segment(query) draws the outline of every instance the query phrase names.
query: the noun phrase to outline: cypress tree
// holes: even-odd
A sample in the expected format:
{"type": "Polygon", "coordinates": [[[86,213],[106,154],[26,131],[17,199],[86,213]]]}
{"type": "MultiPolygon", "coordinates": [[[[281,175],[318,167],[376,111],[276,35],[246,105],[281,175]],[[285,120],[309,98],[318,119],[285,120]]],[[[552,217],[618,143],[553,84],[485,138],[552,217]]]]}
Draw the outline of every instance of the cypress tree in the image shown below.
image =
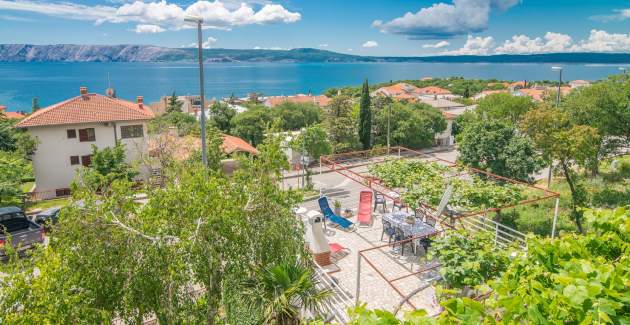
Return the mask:
{"type": "Polygon", "coordinates": [[[371,133],[372,119],[370,97],[369,91],[368,80],[366,79],[363,86],[360,103],[359,122],[358,131],[359,139],[361,143],[364,150],[371,149],[371,133]]]}
{"type": "Polygon", "coordinates": [[[39,104],[38,99],[37,97],[33,97],[32,100],[32,111],[33,113],[39,110],[40,108],[39,104]]]}

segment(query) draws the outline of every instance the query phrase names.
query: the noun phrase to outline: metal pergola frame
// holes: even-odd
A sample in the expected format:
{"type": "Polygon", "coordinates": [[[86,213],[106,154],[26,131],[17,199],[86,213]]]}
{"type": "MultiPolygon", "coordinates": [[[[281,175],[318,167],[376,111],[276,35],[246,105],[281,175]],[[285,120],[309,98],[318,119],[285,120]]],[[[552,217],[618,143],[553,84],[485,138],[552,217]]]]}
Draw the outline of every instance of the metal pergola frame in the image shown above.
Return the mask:
{"type": "MultiPolygon", "coordinates": [[[[438,162],[452,168],[459,168],[465,171],[447,177],[458,177],[473,173],[482,174],[488,177],[505,182],[520,185],[533,190],[541,192],[543,196],[522,200],[518,203],[476,211],[469,212],[449,219],[453,224],[446,222],[439,216],[427,215],[435,220],[443,229],[430,235],[418,236],[401,241],[381,245],[359,251],[357,257],[356,292],[355,297],[357,305],[359,303],[361,278],[360,276],[362,259],[366,262],[402,299],[401,304],[405,303],[413,309],[418,309],[395,284],[397,281],[435,269],[439,267],[439,263],[405,275],[390,279],[367,257],[365,253],[372,251],[413,241],[420,239],[442,235],[446,229],[456,229],[453,221],[459,221],[464,229],[462,222],[467,222],[470,227],[481,227],[473,222],[477,217],[485,219],[488,213],[529,204],[555,198],[555,205],[551,237],[554,237],[557,222],[560,194],[545,188],[508,178],[475,168],[463,165],[430,155],[432,152],[422,152],[403,147],[398,145],[397,147],[383,148],[329,155],[320,157],[320,174],[323,166],[379,193],[391,200],[399,198],[401,193],[389,188],[370,175],[361,174],[350,169],[364,166],[386,162],[393,152],[398,159],[415,158],[421,158],[428,162],[438,162]],[[396,192],[397,198],[390,194],[396,192]]],[[[498,236],[499,232],[514,237],[499,228],[501,226],[511,229],[496,222],[490,221],[495,224],[490,224],[498,236]]],[[[421,202],[422,207],[435,212],[437,208],[421,202]]],[[[524,234],[512,229],[514,231],[524,236],[524,234]]]]}

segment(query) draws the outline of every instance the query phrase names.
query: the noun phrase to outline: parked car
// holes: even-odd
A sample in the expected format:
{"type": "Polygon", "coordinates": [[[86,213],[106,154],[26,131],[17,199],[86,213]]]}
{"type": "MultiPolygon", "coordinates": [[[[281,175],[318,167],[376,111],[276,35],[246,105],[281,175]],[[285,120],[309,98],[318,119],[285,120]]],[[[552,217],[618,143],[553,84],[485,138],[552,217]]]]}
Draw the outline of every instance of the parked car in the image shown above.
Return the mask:
{"type": "Polygon", "coordinates": [[[35,223],[42,226],[46,227],[48,225],[56,224],[57,222],[61,207],[54,207],[46,210],[37,214],[34,218],[35,223]]]}
{"type": "Polygon", "coordinates": [[[7,259],[5,247],[8,241],[8,237],[10,236],[12,246],[17,249],[20,254],[31,248],[36,244],[40,244],[44,242],[44,229],[39,225],[29,220],[21,209],[17,207],[4,207],[0,209],[0,260],[5,260],[7,259]]]}

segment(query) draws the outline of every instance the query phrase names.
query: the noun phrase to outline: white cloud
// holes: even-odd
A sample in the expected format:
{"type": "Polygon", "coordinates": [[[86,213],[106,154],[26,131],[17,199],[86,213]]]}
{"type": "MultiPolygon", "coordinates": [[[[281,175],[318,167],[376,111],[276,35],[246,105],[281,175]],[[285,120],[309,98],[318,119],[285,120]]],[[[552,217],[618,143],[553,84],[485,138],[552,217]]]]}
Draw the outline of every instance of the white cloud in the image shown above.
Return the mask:
{"type": "Polygon", "coordinates": [[[218,0],[213,1],[199,0],[184,8],[174,3],[169,3],[164,0],[153,2],[136,1],[129,3],[125,3],[118,7],[102,5],[91,6],[67,2],[39,2],[31,0],[16,1],[0,0],[0,10],[8,10],[39,13],[45,15],[69,19],[93,21],[98,25],[105,22],[116,23],[137,23],[136,31],[151,29],[143,26],[153,25],[165,29],[175,30],[190,27],[183,22],[186,15],[193,15],[203,17],[205,27],[227,29],[231,27],[254,24],[285,23],[292,23],[301,20],[301,14],[297,12],[292,12],[277,4],[267,3],[257,5],[258,10],[249,4],[241,3],[237,8],[231,0],[225,2],[218,0]]]}
{"type": "Polygon", "coordinates": [[[466,42],[462,48],[456,50],[443,52],[443,54],[448,55],[486,55],[490,54],[495,43],[493,37],[490,36],[486,37],[473,37],[469,35],[466,42]]]}
{"type": "MultiPolygon", "coordinates": [[[[485,37],[473,37],[469,35],[466,42],[462,48],[455,50],[442,52],[442,54],[449,55],[477,55],[500,54],[523,54],[546,53],[581,52],[630,52],[630,34],[614,33],[609,33],[603,30],[591,30],[588,38],[575,42],[572,37],[566,34],[552,32],[548,32],[542,37],[532,37],[525,35],[515,35],[511,39],[504,41],[502,45],[494,48],[494,40],[491,36],[485,37]]],[[[429,44],[431,47],[438,44],[429,44]]]]}
{"type": "Polygon", "coordinates": [[[547,32],[543,38],[537,37],[535,38],[531,38],[525,35],[516,35],[511,38],[511,40],[506,40],[502,46],[496,48],[494,52],[508,54],[521,54],[561,52],[571,51],[573,40],[569,35],[559,33],[547,32]]]}
{"type": "Polygon", "coordinates": [[[318,47],[320,47],[325,48],[329,46],[329,44],[325,43],[321,44],[319,44],[318,47]]]}
{"type": "Polygon", "coordinates": [[[425,44],[421,47],[426,48],[435,48],[437,49],[449,46],[451,44],[447,41],[440,41],[434,44],[425,44]]]}
{"type": "Polygon", "coordinates": [[[431,7],[423,8],[415,13],[408,12],[403,15],[388,22],[377,20],[373,22],[372,26],[384,32],[404,35],[411,39],[435,39],[450,38],[458,35],[462,35],[476,32],[480,32],[487,29],[489,17],[492,9],[506,10],[518,4],[521,0],[453,0],[452,4],[443,3],[443,2],[433,4],[431,7]]]}
{"type": "Polygon", "coordinates": [[[590,19],[598,21],[606,22],[615,21],[622,21],[626,19],[630,19],[630,9],[616,9],[618,10],[614,10],[614,14],[604,15],[599,15],[591,16],[590,19]]]}
{"type": "Polygon", "coordinates": [[[219,40],[213,37],[208,37],[207,40],[202,43],[202,47],[207,49],[212,47],[212,46],[219,40]]]}
{"type": "Polygon", "coordinates": [[[625,52],[630,51],[630,34],[612,34],[602,30],[591,30],[590,34],[588,39],[580,41],[574,48],[573,51],[592,52],[625,52]]]}
{"type": "Polygon", "coordinates": [[[165,29],[157,25],[145,24],[141,24],[137,25],[134,31],[139,34],[146,33],[159,33],[165,31],[165,29]]]}
{"type": "Polygon", "coordinates": [[[362,47],[365,48],[374,48],[379,46],[379,45],[376,41],[370,40],[362,44],[362,47]]]}

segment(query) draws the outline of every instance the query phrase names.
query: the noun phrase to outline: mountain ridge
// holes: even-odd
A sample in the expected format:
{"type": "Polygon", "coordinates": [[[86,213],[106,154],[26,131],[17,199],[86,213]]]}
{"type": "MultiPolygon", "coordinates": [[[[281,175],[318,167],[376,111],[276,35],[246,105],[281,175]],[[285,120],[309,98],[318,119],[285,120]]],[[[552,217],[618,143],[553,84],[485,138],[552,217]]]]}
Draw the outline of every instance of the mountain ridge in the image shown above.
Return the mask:
{"type": "MultiPolygon", "coordinates": [[[[363,56],[339,53],[331,51],[311,48],[299,48],[288,50],[254,49],[233,49],[213,48],[204,50],[205,62],[278,62],[317,63],[406,62],[463,63],[565,63],[606,64],[625,64],[630,63],[630,53],[590,53],[586,52],[533,54],[502,54],[482,56],[471,55],[415,56],[363,56]]],[[[196,60],[197,53],[195,48],[171,48],[149,45],[122,44],[118,45],[89,45],[67,44],[44,45],[22,44],[0,44],[0,62],[192,62],[196,60]]]]}

